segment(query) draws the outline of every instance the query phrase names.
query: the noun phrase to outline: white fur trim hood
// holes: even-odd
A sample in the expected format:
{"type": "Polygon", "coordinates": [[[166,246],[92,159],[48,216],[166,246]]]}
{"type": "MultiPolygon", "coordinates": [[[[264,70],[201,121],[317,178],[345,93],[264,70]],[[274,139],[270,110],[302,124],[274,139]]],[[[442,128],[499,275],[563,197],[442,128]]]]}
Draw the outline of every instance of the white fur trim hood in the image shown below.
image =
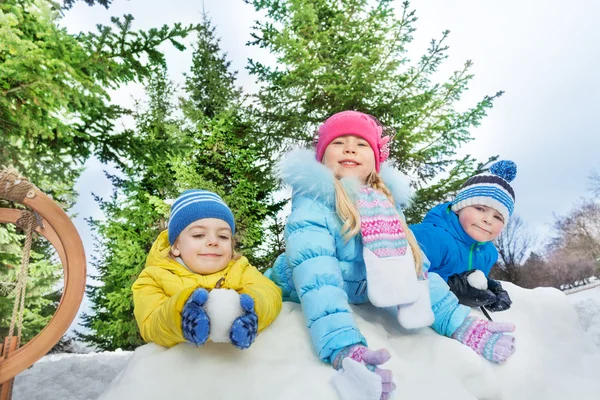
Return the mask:
{"type": "MultiPolygon", "coordinates": [[[[333,207],[335,201],[334,175],[331,170],[316,160],[314,151],[306,149],[295,149],[286,154],[278,164],[276,173],[281,180],[292,188],[294,193],[318,199],[333,207]]],[[[379,175],[391,192],[395,202],[403,208],[409,205],[413,194],[408,177],[391,166],[387,161],[381,164],[379,175]]],[[[349,191],[348,195],[353,196],[352,191],[359,188],[359,182],[355,179],[342,179],[345,188],[349,191]]]]}

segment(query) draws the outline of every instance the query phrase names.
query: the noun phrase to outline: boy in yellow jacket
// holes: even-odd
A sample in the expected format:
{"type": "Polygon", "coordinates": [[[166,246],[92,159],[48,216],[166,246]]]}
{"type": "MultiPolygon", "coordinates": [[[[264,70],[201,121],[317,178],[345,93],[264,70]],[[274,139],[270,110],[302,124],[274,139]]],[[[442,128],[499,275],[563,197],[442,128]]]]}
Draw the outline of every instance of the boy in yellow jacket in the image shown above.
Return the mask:
{"type": "Polygon", "coordinates": [[[229,341],[238,348],[244,349],[250,346],[258,333],[271,324],[280,312],[282,304],[281,290],[269,279],[265,277],[242,256],[235,254],[233,247],[235,224],[232,212],[220,197],[214,193],[202,190],[186,190],[172,205],[168,228],[160,234],[150,250],[145,267],[133,285],[134,312],[142,337],[146,341],[169,347],[185,341],[201,346],[210,338],[214,341],[229,341]],[[215,331],[224,327],[226,333],[217,340],[215,331]]]}

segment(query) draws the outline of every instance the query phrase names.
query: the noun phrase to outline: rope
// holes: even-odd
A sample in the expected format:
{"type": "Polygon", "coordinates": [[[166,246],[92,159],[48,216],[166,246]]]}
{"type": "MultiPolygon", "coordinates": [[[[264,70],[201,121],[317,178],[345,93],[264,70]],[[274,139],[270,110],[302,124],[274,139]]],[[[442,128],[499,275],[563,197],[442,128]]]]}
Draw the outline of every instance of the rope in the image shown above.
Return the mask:
{"type": "Polygon", "coordinates": [[[4,198],[8,200],[22,204],[25,198],[33,198],[36,193],[32,190],[35,186],[24,177],[15,169],[10,167],[0,170],[0,198],[4,198]]]}
{"type": "MultiPolygon", "coordinates": [[[[20,347],[22,336],[23,321],[28,274],[28,269],[32,243],[33,235],[36,225],[41,224],[41,220],[36,213],[29,211],[23,211],[21,217],[14,223],[25,232],[26,237],[22,255],[21,267],[17,275],[17,280],[15,292],[15,299],[6,346],[4,350],[4,359],[9,357],[11,341],[14,334],[15,325],[17,325],[17,337],[16,350],[20,347]]],[[[14,168],[9,167],[0,170],[0,197],[10,201],[22,204],[26,198],[33,198],[35,195],[34,186],[14,168]]],[[[8,393],[6,398],[11,399],[14,380],[11,379],[7,389],[8,393]]]]}
{"type": "MultiPolygon", "coordinates": [[[[9,358],[10,346],[14,332],[15,324],[17,324],[17,337],[16,350],[20,347],[22,337],[23,317],[28,274],[28,268],[34,231],[37,224],[37,217],[32,211],[23,211],[21,217],[16,221],[16,225],[24,230],[26,234],[21,263],[21,267],[18,275],[15,293],[15,299],[5,351],[4,358],[9,358]]],[[[13,380],[11,380],[8,390],[8,400],[12,397],[13,380]]]]}

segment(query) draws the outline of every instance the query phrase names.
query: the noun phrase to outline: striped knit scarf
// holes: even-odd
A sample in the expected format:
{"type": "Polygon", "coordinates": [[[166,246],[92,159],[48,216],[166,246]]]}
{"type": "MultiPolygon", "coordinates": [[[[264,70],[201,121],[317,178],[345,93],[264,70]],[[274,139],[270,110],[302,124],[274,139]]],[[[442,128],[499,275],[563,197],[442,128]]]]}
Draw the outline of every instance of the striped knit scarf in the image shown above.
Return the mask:
{"type": "Polygon", "coordinates": [[[361,230],[369,300],[377,307],[388,307],[396,316],[399,323],[405,328],[413,329],[430,325],[434,322],[434,316],[432,312],[429,291],[429,284],[424,273],[417,277],[413,256],[400,220],[400,216],[391,201],[381,192],[370,187],[364,187],[359,192],[356,204],[361,220],[361,230]]]}
{"type": "Polygon", "coordinates": [[[370,187],[363,187],[360,191],[356,204],[361,220],[361,230],[363,246],[367,248],[379,258],[385,258],[405,255],[407,250],[407,241],[405,232],[403,231],[399,216],[394,206],[389,200],[386,195],[381,192],[370,187]]]}

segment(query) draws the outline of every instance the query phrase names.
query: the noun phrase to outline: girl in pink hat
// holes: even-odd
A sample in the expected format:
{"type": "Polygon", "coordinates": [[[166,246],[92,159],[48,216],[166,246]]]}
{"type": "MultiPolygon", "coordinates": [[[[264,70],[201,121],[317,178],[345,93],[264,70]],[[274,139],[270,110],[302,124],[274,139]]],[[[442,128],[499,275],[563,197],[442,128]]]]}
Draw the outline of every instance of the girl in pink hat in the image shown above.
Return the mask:
{"type": "Polygon", "coordinates": [[[383,135],[384,128],[373,116],[356,111],[343,111],[332,116],[319,127],[315,150],[296,150],[289,153],[279,165],[279,174],[282,180],[292,187],[292,210],[285,227],[286,253],[281,255],[267,274],[282,290],[283,300],[300,302],[317,356],[324,362],[331,363],[338,372],[332,381],[342,399],[389,399],[394,388],[392,372],[381,366],[391,357],[387,349],[371,350],[356,324],[350,305],[370,302],[391,312],[401,325],[408,329],[430,326],[437,332],[461,341],[495,362],[501,362],[513,352],[513,338],[503,334],[503,326],[480,326],[476,329],[463,329],[471,308],[459,304],[443,279],[434,273],[428,275],[422,252],[405,222],[401,208],[408,203],[410,190],[406,177],[386,163],[390,137],[383,135]],[[453,335],[456,331],[461,331],[460,339],[453,335]]]}
{"type": "Polygon", "coordinates": [[[356,325],[349,305],[370,302],[379,307],[392,307],[400,323],[409,328],[429,326],[433,321],[427,285],[422,270],[421,252],[405,223],[401,208],[408,200],[409,186],[406,177],[383,162],[388,158],[389,136],[383,136],[383,127],[373,116],[356,111],[345,111],[333,115],[319,127],[316,151],[296,150],[288,154],[279,166],[280,177],[293,188],[292,210],[285,227],[286,253],[280,256],[268,274],[283,290],[284,299],[301,303],[316,352],[322,361],[330,363],[341,372],[334,377],[334,384],[342,398],[388,399],[394,387],[391,371],[378,367],[391,357],[387,349],[371,350],[356,325]]]}

